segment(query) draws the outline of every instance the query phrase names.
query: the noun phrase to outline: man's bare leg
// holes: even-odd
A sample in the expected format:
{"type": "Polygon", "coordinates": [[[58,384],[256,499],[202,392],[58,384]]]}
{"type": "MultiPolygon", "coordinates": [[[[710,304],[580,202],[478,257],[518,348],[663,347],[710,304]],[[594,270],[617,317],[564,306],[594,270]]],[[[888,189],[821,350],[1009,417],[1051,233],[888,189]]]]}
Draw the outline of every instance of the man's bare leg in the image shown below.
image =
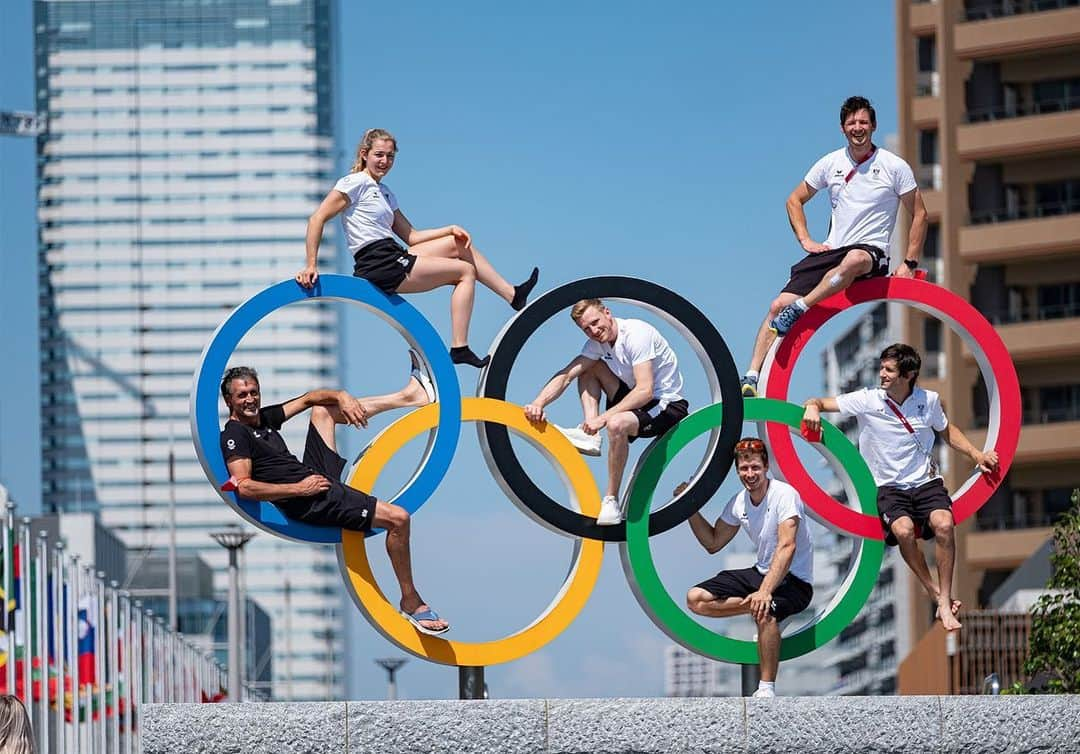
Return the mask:
{"type": "Polygon", "coordinates": [[[961,624],[956,617],[959,607],[959,602],[953,599],[951,591],[955,558],[954,520],[951,511],[940,509],[931,512],[929,523],[935,533],[935,558],[937,563],[938,579],[937,613],[944,627],[950,631],[961,628],[961,624]]]}
{"type": "MultiPolygon", "coordinates": [[[[934,584],[923,553],[915,536],[913,521],[908,517],[904,516],[893,521],[890,527],[898,543],[898,547],[903,558],[922,585],[929,597],[936,605],[940,605],[940,594],[938,586],[934,584]]],[[[955,621],[955,613],[959,610],[960,604],[949,602],[949,610],[944,612],[950,617],[951,621],[955,621]]],[[[943,624],[947,629],[950,625],[942,617],[943,624]]],[[[955,627],[960,627],[958,621],[955,627]]]]}
{"type": "MultiPolygon", "coordinates": [[[[420,596],[414,584],[411,563],[410,538],[410,516],[404,508],[379,500],[376,504],[373,526],[386,529],[386,549],[391,565],[400,587],[401,598],[399,603],[401,610],[411,615],[421,610],[430,609],[420,596]]],[[[441,630],[450,625],[444,620],[419,620],[420,625],[432,630],[441,630]]]]}
{"type": "Polygon", "coordinates": [[[719,618],[730,617],[749,613],[749,604],[747,598],[733,597],[719,598],[701,587],[693,587],[687,593],[686,602],[688,609],[695,613],[706,617],[719,618]]]}
{"type": "Polygon", "coordinates": [[[639,423],[636,415],[631,412],[625,411],[616,414],[607,421],[607,429],[609,441],[608,460],[608,481],[605,496],[613,496],[618,498],[621,482],[628,456],[629,439],[636,434],[639,428],[639,423]]]}
{"type": "MultiPolygon", "coordinates": [[[[377,500],[372,526],[386,529],[386,550],[401,591],[400,608],[411,614],[427,607],[416,590],[411,567],[410,536],[410,516],[404,508],[377,500]]],[[[311,409],[311,422],[328,448],[336,453],[336,444],[334,431],[336,424],[344,423],[344,418],[336,407],[316,406],[311,409]]],[[[440,630],[449,625],[445,620],[433,621],[420,621],[421,625],[432,630],[440,630]]]]}
{"type": "Polygon", "coordinates": [[[829,270],[815,288],[809,293],[802,297],[807,307],[813,306],[828,297],[847,288],[855,279],[872,271],[873,259],[869,252],[862,249],[852,249],[846,253],[840,264],[829,270]]]}
{"type": "Polygon", "coordinates": [[[769,615],[762,621],[757,621],[761,682],[774,683],[778,673],[779,658],[781,637],[779,625],[774,616],[769,615]]]}
{"type": "Polygon", "coordinates": [[[383,412],[394,409],[427,405],[430,402],[426,392],[415,377],[410,377],[408,383],[401,389],[393,393],[368,397],[363,397],[358,399],[366,411],[369,419],[383,412]]]}
{"type": "Polygon", "coordinates": [[[759,372],[770,347],[777,337],[770,327],[770,323],[782,309],[793,302],[798,298],[797,294],[786,292],[781,292],[771,305],[768,314],[762,323],[757,336],[750,364],[749,372],[755,375],[759,372]]]}

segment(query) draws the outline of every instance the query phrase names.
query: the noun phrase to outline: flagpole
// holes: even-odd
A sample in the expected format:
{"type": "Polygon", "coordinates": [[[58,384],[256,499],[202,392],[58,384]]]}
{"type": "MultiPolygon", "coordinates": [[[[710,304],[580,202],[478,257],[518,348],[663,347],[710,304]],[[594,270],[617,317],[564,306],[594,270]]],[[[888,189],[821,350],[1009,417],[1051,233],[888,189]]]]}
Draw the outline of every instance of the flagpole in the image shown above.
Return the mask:
{"type": "Polygon", "coordinates": [[[41,693],[39,709],[40,719],[37,741],[41,752],[50,752],[49,740],[50,734],[48,679],[48,610],[47,603],[48,585],[47,576],[49,559],[48,554],[48,533],[44,530],[39,532],[38,546],[36,556],[37,629],[38,645],[41,673],[41,693]]]}
{"type": "Polygon", "coordinates": [[[107,633],[109,653],[109,675],[112,685],[113,707],[111,746],[111,754],[120,754],[120,694],[119,671],[119,653],[121,648],[120,635],[120,623],[118,582],[114,580],[110,581],[109,599],[109,618],[106,624],[109,629],[107,633]]]}
{"type": "Polygon", "coordinates": [[[133,754],[131,743],[132,738],[131,723],[131,710],[133,702],[133,666],[132,662],[133,644],[133,630],[131,618],[131,605],[130,592],[121,589],[120,596],[121,635],[122,641],[120,648],[120,673],[124,675],[123,694],[124,699],[122,727],[124,740],[123,754],[133,754]]]}
{"type": "MultiPolygon", "coordinates": [[[[31,685],[32,681],[32,635],[30,601],[30,533],[31,521],[30,517],[24,517],[21,523],[19,534],[20,543],[19,564],[20,581],[19,592],[22,616],[23,656],[23,702],[27,709],[31,709],[32,701],[31,685]]],[[[33,727],[33,716],[30,714],[30,723],[33,727]]]]}
{"type": "Polygon", "coordinates": [[[106,689],[108,678],[105,671],[107,658],[106,649],[109,645],[107,639],[109,635],[106,613],[106,584],[105,579],[106,573],[97,570],[95,584],[96,604],[97,610],[94,627],[95,647],[95,678],[98,690],[98,698],[99,716],[97,728],[100,754],[106,754],[108,742],[108,723],[106,689]]]}
{"type": "Polygon", "coordinates": [[[129,669],[132,685],[129,708],[128,731],[130,741],[126,754],[132,754],[139,749],[138,740],[141,736],[141,717],[143,698],[144,674],[145,665],[144,658],[144,643],[142,627],[143,616],[141,600],[134,600],[131,621],[132,633],[131,662],[129,669]],[[140,728],[140,732],[136,734],[136,727],[140,728]]]}
{"type": "Polygon", "coordinates": [[[52,571],[53,577],[53,601],[51,637],[56,665],[56,694],[57,706],[55,731],[57,752],[61,754],[66,751],[65,694],[64,615],[64,597],[63,558],[64,546],[63,542],[56,542],[54,546],[52,571]]]}
{"type": "Polygon", "coordinates": [[[79,555],[73,553],[69,561],[68,570],[69,592],[68,606],[69,658],[69,669],[72,681],[73,754],[78,754],[81,750],[81,693],[80,676],[78,660],[78,606],[80,598],[79,577],[79,555]]]}
{"type": "MultiPolygon", "coordinates": [[[[5,505],[3,524],[4,584],[4,622],[7,657],[5,669],[8,693],[14,695],[16,679],[16,647],[13,609],[8,608],[16,602],[14,576],[15,561],[14,544],[15,539],[14,522],[15,504],[8,500],[5,505]]],[[[5,489],[4,498],[7,494],[5,489]]]]}
{"type": "MultiPolygon", "coordinates": [[[[89,663],[89,677],[84,677],[80,666],[80,677],[86,692],[86,710],[85,717],[86,749],[92,754],[96,754],[96,727],[93,715],[95,697],[93,689],[94,657],[94,648],[93,639],[90,639],[90,649],[91,659],[89,663]]],[[[82,640],[83,623],[85,623],[88,639],[91,627],[92,610],[95,603],[94,594],[93,569],[91,564],[85,564],[83,568],[83,576],[82,587],[85,593],[80,601],[80,608],[85,599],[86,608],[84,612],[86,618],[80,622],[79,633],[80,644],[82,640]]],[[[79,661],[82,662],[82,649],[80,645],[79,661]]]]}

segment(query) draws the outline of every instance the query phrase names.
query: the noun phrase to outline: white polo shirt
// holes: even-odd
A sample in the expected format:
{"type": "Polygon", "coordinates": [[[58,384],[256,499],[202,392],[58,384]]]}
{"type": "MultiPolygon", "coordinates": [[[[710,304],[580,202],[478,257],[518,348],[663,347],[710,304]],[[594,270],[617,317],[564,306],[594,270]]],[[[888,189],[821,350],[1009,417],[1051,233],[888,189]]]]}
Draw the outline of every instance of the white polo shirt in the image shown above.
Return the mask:
{"type": "Polygon", "coordinates": [[[829,236],[824,242],[834,249],[859,243],[871,245],[887,251],[897,216],[900,196],[915,189],[917,184],[910,166],[898,156],[879,147],[867,161],[858,166],[856,173],[849,181],[844,181],[856,164],[846,148],[829,153],[814,164],[803,180],[817,191],[828,188],[832,210],[829,236]]]}
{"type": "Polygon", "coordinates": [[[751,539],[757,550],[756,570],[763,575],[768,572],[778,544],[778,528],[781,523],[791,518],[800,519],[797,529],[795,551],[789,572],[798,578],[813,585],[813,543],[805,516],[804,505],[798,493],[790,484],[771,478],[765,496],[758,505],[753,505],[748,491],[744,489],[731,498],[721,514],[721,519],[729,525],[741,527],[751,539]]]}
{"type": "Polygon", "coordinates": [[[836,397],[842,415],[856,417],[859,429],[859,450],[869,467],[878,486],[888,485],[907,489],[919,486],[936,477],[931,468],[931,456],[937,432],[943,431],[948,425],[938,393],[916,386],[907,399],[898,407],[916,434],[910,433],[885,402],[885,390],[881,388],[866,388],[836,397]]]}
{"type": "Polygon", "coordinates": [[[335,185],[334,189],[346,195],[350,204],[341,214],[341,222],[349,250],[354,254],[365,245],[374,241],[393,237],[392,225],[394,220],[394,212],[399,206],[395,196],[388,186],[376,181],[364,171],[343,176],[335,185]]]}
{"type": "Polygon", "coordinates": [[[600,343],[591,339],[587,340],[580,355],[592,360],[602,360],[615,375],[632,389],[636,383],[633,372],[634,366],[648,361],[652,361],[653,375],[652,397],[658,400],[660,410],[672,402],[682,399],[683,381],[675,354],[665,339],[652,325],[637,319],[614,318],[617,328],[616,341],[612,344],[600,343]]]}

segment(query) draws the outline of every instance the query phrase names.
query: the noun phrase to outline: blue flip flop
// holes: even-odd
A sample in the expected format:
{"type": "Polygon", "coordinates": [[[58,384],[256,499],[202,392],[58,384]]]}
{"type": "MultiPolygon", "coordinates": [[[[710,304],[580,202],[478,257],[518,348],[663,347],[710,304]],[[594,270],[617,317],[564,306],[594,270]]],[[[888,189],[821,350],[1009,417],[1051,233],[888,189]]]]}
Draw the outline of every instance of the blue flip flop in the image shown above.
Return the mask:
{"type": "Polygon", "coordinates": [[[436,636],[440,635],[448,631],[450,627],[449,625],[441,629],[432,629],[421,625],[420,621],[424,620],[429,621],[436,621],[441,619],[439,615],[430,609],[410,614],[400,609],[400,614],[413,625],[416,630],[427,635],[436,636]]]}

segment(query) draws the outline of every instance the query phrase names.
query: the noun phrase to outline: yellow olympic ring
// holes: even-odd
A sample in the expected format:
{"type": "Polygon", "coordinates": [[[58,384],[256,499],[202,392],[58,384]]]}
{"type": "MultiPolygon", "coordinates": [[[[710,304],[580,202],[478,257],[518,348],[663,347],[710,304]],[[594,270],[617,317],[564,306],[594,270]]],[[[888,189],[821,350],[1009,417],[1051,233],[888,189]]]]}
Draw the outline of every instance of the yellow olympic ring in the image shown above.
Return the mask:
{"type": "MultiPolygon", "coordinates": [[[[429,661],[461,666],[487,666],[512,661],[537,650],[558,636],[576,617],[588,600],[599,575],[604,543],[598,540],[577,540],[574,560],[566,581],[553,601],[539,618],[523,630],[495,641],[476,643],[452,641],[419,633],[382,594],[371,571],[363,533],[342,530],[342,541],[338,548],[339,560],[353,599],[374,628],[404,650],[429,661]]],[[[564,436],[548,424],[539,429],[526,420],[522,406],[489,398],[464,398],[462,402],[462,421],[491,421],[506,426],[552,459],[584,515],[596,517],[600,509],[599,491],[585,462],[564,436]]],[[[435,426],[438,421],[438,404],[431,404],[409,414],[390,425],[370,446],[351,473],[348,484],[358,489],[371,490],[381,471],[392,456],[411,439],[435,426]]]]}

